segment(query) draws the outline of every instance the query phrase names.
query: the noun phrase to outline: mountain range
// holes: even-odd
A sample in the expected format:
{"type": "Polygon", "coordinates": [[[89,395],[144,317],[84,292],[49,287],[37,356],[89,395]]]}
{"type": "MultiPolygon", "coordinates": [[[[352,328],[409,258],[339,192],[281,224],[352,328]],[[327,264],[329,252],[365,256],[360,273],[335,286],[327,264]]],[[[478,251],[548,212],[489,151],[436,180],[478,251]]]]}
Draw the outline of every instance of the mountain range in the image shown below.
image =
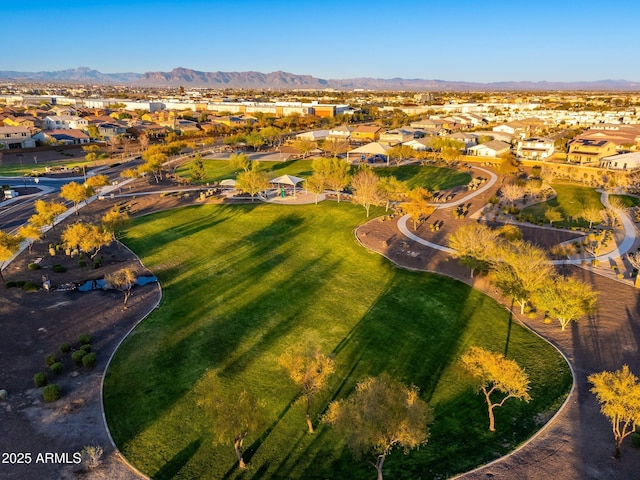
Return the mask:
{"type": "Polygon", "coordinates": [[[239,88],[258,89],[267,88],[288,90],[299,89],[343,89],[441,91],[536,91],[575,90],[640,91],[640,82],[621,80],[606,80],[582,82],[550,82],[508,81],[488,83],[457,81],[394,78],[386,79],[375,78],[323,79],[307,75],[300,75],[279,71],[266,74],[254,71],[242,72],[205,72],[184,68],[176,68],[169,72],[125,73],[104,73],[85,67],[73,69],[33,72],[0,71],[0,81],[90,84],[132,85],[166,87],[171,86],[222,88],[239,88]]]}

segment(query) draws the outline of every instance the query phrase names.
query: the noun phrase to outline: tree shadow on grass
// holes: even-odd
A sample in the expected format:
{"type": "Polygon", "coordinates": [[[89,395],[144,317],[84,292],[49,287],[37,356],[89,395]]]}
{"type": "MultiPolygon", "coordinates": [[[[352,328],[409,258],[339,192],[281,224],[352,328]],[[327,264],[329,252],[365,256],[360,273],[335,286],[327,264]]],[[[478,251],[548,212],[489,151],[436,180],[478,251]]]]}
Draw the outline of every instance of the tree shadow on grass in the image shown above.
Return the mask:
{"type": "Polygon", "coordinates": [[[195,440],[192,442],[179,452],[156,473],[153,477],[156,480],[170,479],[175,478],[182,468],[186,465],[199,449],[201,442],[200,440],[195,440]]]}

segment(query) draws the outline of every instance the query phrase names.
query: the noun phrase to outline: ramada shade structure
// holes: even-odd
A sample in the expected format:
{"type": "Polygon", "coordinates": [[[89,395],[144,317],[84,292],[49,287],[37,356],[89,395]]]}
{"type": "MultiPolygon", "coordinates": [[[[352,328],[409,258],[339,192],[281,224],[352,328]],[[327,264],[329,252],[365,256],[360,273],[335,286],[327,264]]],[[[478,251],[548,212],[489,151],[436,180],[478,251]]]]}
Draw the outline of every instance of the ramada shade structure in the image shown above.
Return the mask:
{"type": "Polygon", "coordinates": [[[361,156],[368,155],[381,155],[386,158],[388,165],[389,161],[389,154],[388,152],[390,148],[378,142],[373,142],[362,146],[348,152],[347,153],[347,161],[349,161],[350,155],[357,155],[361,156]]]}
{"type": "Polygon", "coordinates": [[[283,175],[268,181],[272,184],[294,186],[294,197],[295,199],[296,185],[301,182],[305,179],[290,175],[283,175]]]}

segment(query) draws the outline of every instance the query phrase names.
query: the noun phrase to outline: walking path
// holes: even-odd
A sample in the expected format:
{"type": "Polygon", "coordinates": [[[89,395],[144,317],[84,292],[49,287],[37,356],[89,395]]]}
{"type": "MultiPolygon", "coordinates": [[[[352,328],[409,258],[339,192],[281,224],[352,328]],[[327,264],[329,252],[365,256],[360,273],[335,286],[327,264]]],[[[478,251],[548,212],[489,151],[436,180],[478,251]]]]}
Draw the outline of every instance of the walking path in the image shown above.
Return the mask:
{"type": "MultiPolygon", "coordinates": [[[[638,230],[634,222],[630,217],[628,213],[622,210],[613,209],[609,202],[609,194],[603,191],[601,194],[601,202],[607,208],[611,208],[618,214],[624,230],[624,236],[621,241],[613,251],[594,257],[599,261],[606,261],[621,257],[632,249],[637,242],[638,236],[638,230]]],[[[398,219],[397,226],[401,233],[409,239],[418,243],[443,252],[451,254],[455,253],[454,249],[426,240],[411,232],[407,225],[409,219],[409,215],[404,215],[398,219]]],[[[490,175],[490,180],[481,188],[454,202],[438,204],[437,209],[451,208],[466,203],[471,199],[486,191],[494,185],[498,177],[493,172],[477,167],[473,167],[490,175]]],[[[569,259],[565,260],[554,260],[550,262],[555,265],[582,265],[584,259],[569,259]]],[[[601,275],[602,271],[598,269],[589,269],[601,275]]]]}

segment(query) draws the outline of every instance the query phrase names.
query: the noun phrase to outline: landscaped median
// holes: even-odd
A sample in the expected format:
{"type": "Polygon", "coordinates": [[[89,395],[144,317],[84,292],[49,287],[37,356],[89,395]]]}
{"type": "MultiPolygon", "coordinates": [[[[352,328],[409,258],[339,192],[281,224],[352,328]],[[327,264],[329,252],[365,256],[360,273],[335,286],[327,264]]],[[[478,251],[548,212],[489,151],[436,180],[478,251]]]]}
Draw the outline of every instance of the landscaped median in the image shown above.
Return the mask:
{"type": "Polygon", "coordinates": [[[542,339],[511,321],[508,312],[495,301],[467,285],[441,276],[398,269],[385,259],[364,250],[354,238],[353,229],[365,220],[363,208],[346,203],[326,203],[318,205],[286,206],[263,204],[239,205],[205,205],[164,212],[136,219],[125,240],[162,282],[163,298],[159,308],[135,329],[116,354],[105,377],[104,396],[107,419],[114,441],[132,464],[157,480],[164,478],[331,478],[370,479],[375,473],[365,460],[356,461],[336,433],[318,419],[331,401],[345,398],[366,377],[385,373],[406,385],[415,384],[435,412],[428,444],[406,456],[398,450],[387,458],[383,468],[388,478],[448,477],[502,456],[533,435],[560,406],[572,384],[570,370],[559,353],[542,339]],[[200,381],[207,374],[216,376],[223,388],[245,388],[262,403],[266,417],[259,431],[249,433],[244,443],[248,471],[238,469],[232,445],[213,445],[214,432],[199,404],[203,393],[200,381]],[[508,401],[496,413],[496,432],[488,431],[485,399],[475,392],[458,359],[473,345],[508,355],[529,374],[532,402],[508,401]],[[298,391],[278,365],[278,359],[287,348],[311,337],[336,363],[328,388],[315,396],[311,411],[316,433],[308,435],[303,402],[295,402],[298,391]]]}

